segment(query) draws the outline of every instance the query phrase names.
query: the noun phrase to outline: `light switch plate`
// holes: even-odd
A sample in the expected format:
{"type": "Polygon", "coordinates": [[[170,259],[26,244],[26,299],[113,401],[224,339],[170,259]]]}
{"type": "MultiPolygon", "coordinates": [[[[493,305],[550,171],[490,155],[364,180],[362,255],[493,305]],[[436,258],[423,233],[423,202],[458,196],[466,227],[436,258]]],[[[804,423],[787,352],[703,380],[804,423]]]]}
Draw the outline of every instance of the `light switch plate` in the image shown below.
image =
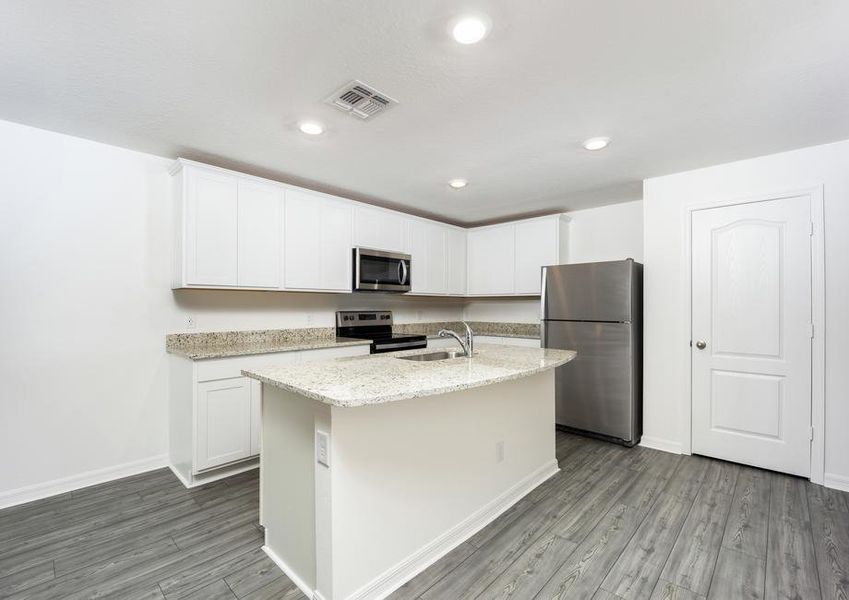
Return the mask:
{"type": "Polygon", "coordinates": [[[315,434],[316,446],[316,459],[318,463],[328,467],[330,467],[330,438],[328,433],[317,429],[315,434]]]}

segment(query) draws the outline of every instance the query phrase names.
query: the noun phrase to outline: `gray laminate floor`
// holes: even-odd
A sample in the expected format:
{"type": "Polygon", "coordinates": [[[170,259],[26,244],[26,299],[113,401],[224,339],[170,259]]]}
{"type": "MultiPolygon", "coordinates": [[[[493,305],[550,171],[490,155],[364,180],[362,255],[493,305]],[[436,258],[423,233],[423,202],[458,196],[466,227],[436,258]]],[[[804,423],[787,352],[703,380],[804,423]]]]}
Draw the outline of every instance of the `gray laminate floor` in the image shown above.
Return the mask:
{"type": "MultiPolygon", "coordinates": [[[[558,432],[558,455],[563,470],[502,516],[392,595],[391,599],[590,598],[597,600],[645,599],[750,598],[849,599],[849,496],[795,478],[699,457],[681,457],[641,448],[630,450],[558,432]]],[[[0,598],[223,599],[301,599],[305,598],[261,552],[261,534],[257,524],[258,485],[255,471],[188,492],[166,469],[0,511],[0,598]]]]}

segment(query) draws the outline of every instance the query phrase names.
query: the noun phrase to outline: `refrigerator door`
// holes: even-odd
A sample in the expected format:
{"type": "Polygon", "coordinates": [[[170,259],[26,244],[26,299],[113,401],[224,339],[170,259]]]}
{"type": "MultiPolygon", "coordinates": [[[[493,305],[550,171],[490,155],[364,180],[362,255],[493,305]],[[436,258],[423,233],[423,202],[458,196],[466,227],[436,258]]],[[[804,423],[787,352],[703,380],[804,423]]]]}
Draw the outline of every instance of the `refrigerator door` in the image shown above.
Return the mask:
{"type": "Polygon", "coordinates": [[[626,260],[568,265],[548,266],[543,268],[542,299],[542,319],[617,322],[631,322],[642,293],[639,284],[638,270],[642,266],[630,259],[626,260]]]}
{"type": "Polygon", "coordinates": [[[637,337],[631,324],[554,321],[544,321],[543,326],[543,346],[547,348],[573,349],[577,351],[577,358],[556,370],[555,388],[557,424],[620,440],[630,445],[638,441],[641,434],[641,383],[639,379],[637,337]]]}

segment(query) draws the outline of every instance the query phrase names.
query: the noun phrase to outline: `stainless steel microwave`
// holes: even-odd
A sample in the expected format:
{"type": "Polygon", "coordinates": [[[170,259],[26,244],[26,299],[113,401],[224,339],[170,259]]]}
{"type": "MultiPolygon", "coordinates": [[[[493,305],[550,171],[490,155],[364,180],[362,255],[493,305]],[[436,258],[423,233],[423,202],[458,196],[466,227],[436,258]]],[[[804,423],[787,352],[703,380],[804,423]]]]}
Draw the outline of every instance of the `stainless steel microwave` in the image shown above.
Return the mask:
{"type": "Polygon", "coordinates": [[[379,291],[403,293],[411,290],[411,256],[407,254],[363,248],[353,248],[353,291],[379,291]]]}

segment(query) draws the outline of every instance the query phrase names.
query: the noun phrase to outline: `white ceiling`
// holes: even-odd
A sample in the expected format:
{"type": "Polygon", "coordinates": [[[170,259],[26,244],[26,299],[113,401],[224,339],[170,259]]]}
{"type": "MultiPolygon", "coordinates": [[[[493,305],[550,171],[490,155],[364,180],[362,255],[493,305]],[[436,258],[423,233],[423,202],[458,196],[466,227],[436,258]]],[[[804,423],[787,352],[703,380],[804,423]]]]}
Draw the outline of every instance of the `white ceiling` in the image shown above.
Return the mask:
{"type": "Polygon", "coordinates": [[[495,220],[515,215],[581,208],[639,198],[643,178],[849,137],[849,3],[844,0],[521,0],[368,0],[362,3],[333,0],[150,0],[131,2],[92,0],[3,0],[0,4],[0,118],[167,156],[183,156],[461,223],[495,220]],[[400,100],[400,104],[371,122],[360,122],[322,103],[327,94],[355,77],[400,100]],[[447,35],[448,22],[469,11],[484,13],[494,23],[490,35],[478,45],[460,46],[447,35]],[[297,132],[296,121],[308,117],[324,122],[328,132],[315,140],[297,132]],[[583,138],[607,134],[614,142],[604,152],[590,153],[580,147],[583,138]],[[456,176],[470,179],[467,189],[453,192],[445,183],[456,176]]]}

